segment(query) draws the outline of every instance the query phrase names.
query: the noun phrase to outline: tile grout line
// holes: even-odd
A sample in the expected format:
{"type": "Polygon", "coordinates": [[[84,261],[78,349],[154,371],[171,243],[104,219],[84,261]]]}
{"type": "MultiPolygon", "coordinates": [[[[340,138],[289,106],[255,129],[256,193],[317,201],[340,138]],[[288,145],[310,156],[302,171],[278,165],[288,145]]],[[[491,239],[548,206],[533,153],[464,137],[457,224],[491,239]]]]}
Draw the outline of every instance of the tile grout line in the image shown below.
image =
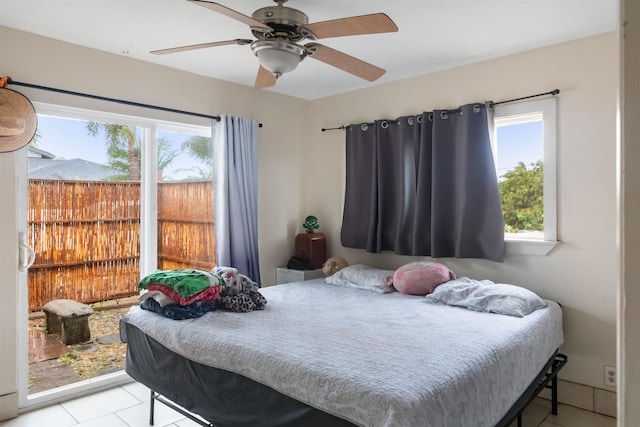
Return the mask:
{"type": "MultiPolygon", "coordinates": [[[[144,403],[144,401],[142,401],[135,395],[126,389],[121,385],[117,387],[121,388],[124,391],[128,393],[130,395],[135,399],[139,401],[139,403],[144,403]]],[[[133,404],[132,406],[134,406],[133,404]]]]}
{"type": "MultiPolygon", "coordinates": [[[[139,398],[129,391],[122,386],[118,386],[122,389],[129,394],[135,399],[139,401],[138,405],[143,404],[145,403],[139,399],[139,398]]],[[[114,415],[119,419],[126,425],[129,427],[135,427],[130,424],[117,413],[118,411],[114,411],[113,414],[114,415]]]]}
{"type": "Polygon", "coordinates": [[[75,424],[70,424],[73,425],[78,425],[79,423],[78,419],[77,419],[60,403],[55,404],[58,406],[64,411],[74,420],[75,420],[75,424]]]}

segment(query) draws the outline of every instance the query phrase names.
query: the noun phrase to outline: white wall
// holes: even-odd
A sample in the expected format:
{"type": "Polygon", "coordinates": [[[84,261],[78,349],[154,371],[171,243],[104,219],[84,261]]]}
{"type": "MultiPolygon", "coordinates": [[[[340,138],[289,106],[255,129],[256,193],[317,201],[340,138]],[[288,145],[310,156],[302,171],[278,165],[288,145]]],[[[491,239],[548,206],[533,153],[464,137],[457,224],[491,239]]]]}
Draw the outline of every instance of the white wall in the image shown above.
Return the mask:
{"type": "Polygon", "coordinates": [[[607,34],[462,67],[439,73],[318,100],[312,103],[307,151],[314,152],[315,162],[306,169],[303,197],[305,210],[316,214],[328,237],[330,255],[344,256],[351,263],[362,262],[392,269],[413,259],[389,254],[368,254],[363,251],[342,248],[339,242],[344,186],[344,131],[320,132],[322,128],[400,116],[487,100],[499,101],[559,89],[558,104],[558,236],[562,243],[547,256],[507,256],[503,264],[488,261],[440,259],[458,274],[520,284],[562,304],[565,317],[565,344],[561,350],[570,357],[560,376],[564,379],[605,389],[603,378],[603,365],[616,363],[616,296],[618,281],[616,234],[616,122],[618,71],[618,42],[616,34],[607,34]]]}
{"type": "Polygon", "coordinates": [[[620,238],[622,251],[621,274],[622,280],[619,304],[619,314],[618,425],[623,426],[637,426],[640,419],[640,380],[640,335],[638,329],[640,322],[640,262],[640,220],[640,170],[637,166],[640,158],[640,81],[638,77],[640,73],[640,3],[635,0],[623,0],[622,5],[622,17],[621,22],[625,23],[621,35],[622,54],[621,83],[621,123],[620,176],[621,218],[620,238]]]}
{"type": "MultiPolygon", "coordinates": [[[[0,245],[0,268],[2,280],[0,284],[0,294],[3,295],[0,310],[0,355],[0,403],[0,420],[16,416],[18,399],[17,388],[17,372],[15,368],[17,361],[16,347],[11,343],[16,343],[18,338],[16,328],[14,327],[17,315],[18,295],[16,284],[18,280],[18,234],[13,232],[10,236],[2,233],[2,245],[0,245]]],[[[0,208],[0,230],[8,229],[12,230],[18,228],[17,205],[5,202],[2,210],[0,208]]],[[[11,173],[3,173],[0,179],[8,184],[0,186],[2,200],[18,200],[15,183],[16,177],[11,173]]],[[[16,156],[13,152],[0,156],[0,171],[11,171],[16,162],[16,156]]]]}

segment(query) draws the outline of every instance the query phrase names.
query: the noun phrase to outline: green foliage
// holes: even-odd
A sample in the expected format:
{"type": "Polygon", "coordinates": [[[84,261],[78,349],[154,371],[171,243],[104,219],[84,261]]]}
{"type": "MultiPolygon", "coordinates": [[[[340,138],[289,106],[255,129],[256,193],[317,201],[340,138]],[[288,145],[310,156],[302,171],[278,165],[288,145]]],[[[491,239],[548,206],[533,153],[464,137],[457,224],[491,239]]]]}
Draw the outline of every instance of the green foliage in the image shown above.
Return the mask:
{"type": "Polygon", "coordinates": [[[162,182],[163,178],[169,178],[168,176],[164,176],[163,172],[180,153],[176,150],[172,150],[170,142],[166,140],[166,138],[162,137],[157,140],[157,180],[162,182]]]}
{"type": "Polygon", "coordinates": [[[314,231],[315,230],[319,228],[318,219],[314,216],[310,215],[305,218],[305,222],[303,223],[303,227],[304,227],[307,233],[313,233],[314,231]]]}
{"type": "Polygon", "coordinates": [[[103,131],[107,142],[107,164],[112,168],[121,171],[122,174],[111,177],[110,180],[125,180],[140,181],[140,143],[137,137],[135,127],[131,126],[101,123],[99,122],[88,122],[86,127],[89,134],[95,137],[103,131]]]}
{"type": "Polygon", "coordinates": [[[188,153],[188,155],[194,159],[204,163],[205,168],[197,167],[192,168],[197,174],[200,179],[209,179],[213,177],[213,163],[211,138],[198,136],[191,136],[188,140],[184,141],[181,146],[182,150],[188,153]]]}
{"type": "MultiPolygon", "coordinates": [[[[103,131],[107,141],[107,160],[108,166],[121,172],[121,174],[115,175],[109,178],[111,180],[125,180],[140,181],[141,162],[140,151],[140,141],[137,137],[135,127],[131,126],[108,124],[96,122],[89,122],[86,127],[89,134],[96,137],[103,131]]],[[[158,180],[162,180],[162,172],[173,160],[179,153],[175,150],[171,150],[171,144],[164,138],[159,138],[157,142],[157,160],[158,180]]]]}
{"type": "Polygon", "coordinates": [[[541,159],[536,162],[530,164],[530,169],[522,162],[514,169],[502,176],[503,180],[498,183],[501,198],[506,232],[515,232],[520,230],[535,231],[542,231],[544,226],[543,207],[543,163],[541,159]]]}

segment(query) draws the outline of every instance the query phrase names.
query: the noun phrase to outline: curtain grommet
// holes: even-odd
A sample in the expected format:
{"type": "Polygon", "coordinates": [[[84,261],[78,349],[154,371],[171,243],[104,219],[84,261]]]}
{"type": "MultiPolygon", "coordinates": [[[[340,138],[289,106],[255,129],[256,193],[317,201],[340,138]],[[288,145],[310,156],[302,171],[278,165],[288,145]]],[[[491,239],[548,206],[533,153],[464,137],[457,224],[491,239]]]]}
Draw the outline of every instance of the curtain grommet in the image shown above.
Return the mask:
{"type": "Polygon", "coordinates": [[[368,125],[365,123],[364,122],[361,126],[361,130],[363,131],[367,131],[368,129],[368,125]]]}
{"type": "Polygon", "coordinates": [[[382,121],[380,125],[383,129],[387,129],[389,125],[387,121],[382,121]]]}
{"type": "Polygon", "coordinates": [[[480,105],[476,104],[474,104],[473,107],[473,111],[474,113],[478,113],[482,110],[481,109],[480,105]]]}
{"type": "Polygon", "coordinates": [[[434,113],[429,113],[428,118],[429,121],[433,122],[434,115],[432,114],[434,113]]]}
{"type": "Polygon", "coordinates": [[[447,119],[448,117],[448,113],[446,111],[442,111],[440,114],[440,117],[443,119],[447,119]]]}
{"type": "Polygon", "coordinates": [[[407,121],[409,125],[413,125],[414,123],[414,119],[413,117],[409,117],[407,120],[407,121]]]}
{"type": "Polygon", "coordinates": [[[423,116],[421,115],[419,116],[417,116],[416,120],[418,124],[422,124],[423,120],[423,116]]]}

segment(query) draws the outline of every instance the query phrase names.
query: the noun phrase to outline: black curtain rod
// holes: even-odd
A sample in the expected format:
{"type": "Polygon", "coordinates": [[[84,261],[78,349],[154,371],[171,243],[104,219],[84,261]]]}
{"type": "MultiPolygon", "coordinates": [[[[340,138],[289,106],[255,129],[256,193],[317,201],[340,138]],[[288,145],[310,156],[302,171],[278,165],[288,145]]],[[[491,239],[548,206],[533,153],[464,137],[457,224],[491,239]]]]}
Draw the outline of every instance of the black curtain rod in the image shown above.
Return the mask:
{"type": "Polygon", "coordinates": [[[133,106],[146,108],[195,116],[212,119],[220,122],[220,116],[215,116],[181,110],[174,109],[152,105],[140,103],[124,100],[100,96],[77,92],[38,85],[27,83],[14,81],[11,77],[7,77],[7,84],[21,86],[60,93],[64,94],[84,97],[99,100],[113,102],[133,106]]]}
{"type": "MultiPolygon", "coordinates": [[[[533,95],[507,100],[497,102],[489,101],[487,103],[490,109],[497,105],[528,99],[541,96],[552,95],[554,96],[560,93],[560,89],[554,89],[554,90],[543,93],[533,95]]],[[[323,132],[331,130],[344,130],[348,126],[342,125],[338,127],[328,128],[322,128],[321,131],[323,132]]],[[[452,110],[449,112],[455,112],[460,110],[452,110]]]]}
{"type": "MultiPolygon", "coordinates": [[[[11,77],[7,77],[7,84],[21,86],[71,95],[84,97],[99,100],[113,102],[133,106],[146,108],[169,112],[211,119],[218,121],[220,121],[221,117],[217,115],[210,115],[182,110],[175,109],[164,107],[124,100],[94,95],[71,91],[44,86],[21,82],[14,81],[11,77]]],[[[262,123],[259,123],[258,127],[262,127],[262,123]]]]}
{"type": "Polygon", "coordinates": [[[343,130],[347,127],[343,125],[340,125],[342,126],[331,128],[322,128],[321,131],[323,132],[331,130],[343,130]]]}
{"type": "Polygon", "coordinates": [[[560,89],[554,89],[554,90],[543,93],[527,96],[508,100],[496,102],[491,101],[488,103],[490,108],[494,107],[496,105],[518,101],[532,98],[537,97],[549,95],[553,95],[554,96],[560,93],[560,89]]]}

